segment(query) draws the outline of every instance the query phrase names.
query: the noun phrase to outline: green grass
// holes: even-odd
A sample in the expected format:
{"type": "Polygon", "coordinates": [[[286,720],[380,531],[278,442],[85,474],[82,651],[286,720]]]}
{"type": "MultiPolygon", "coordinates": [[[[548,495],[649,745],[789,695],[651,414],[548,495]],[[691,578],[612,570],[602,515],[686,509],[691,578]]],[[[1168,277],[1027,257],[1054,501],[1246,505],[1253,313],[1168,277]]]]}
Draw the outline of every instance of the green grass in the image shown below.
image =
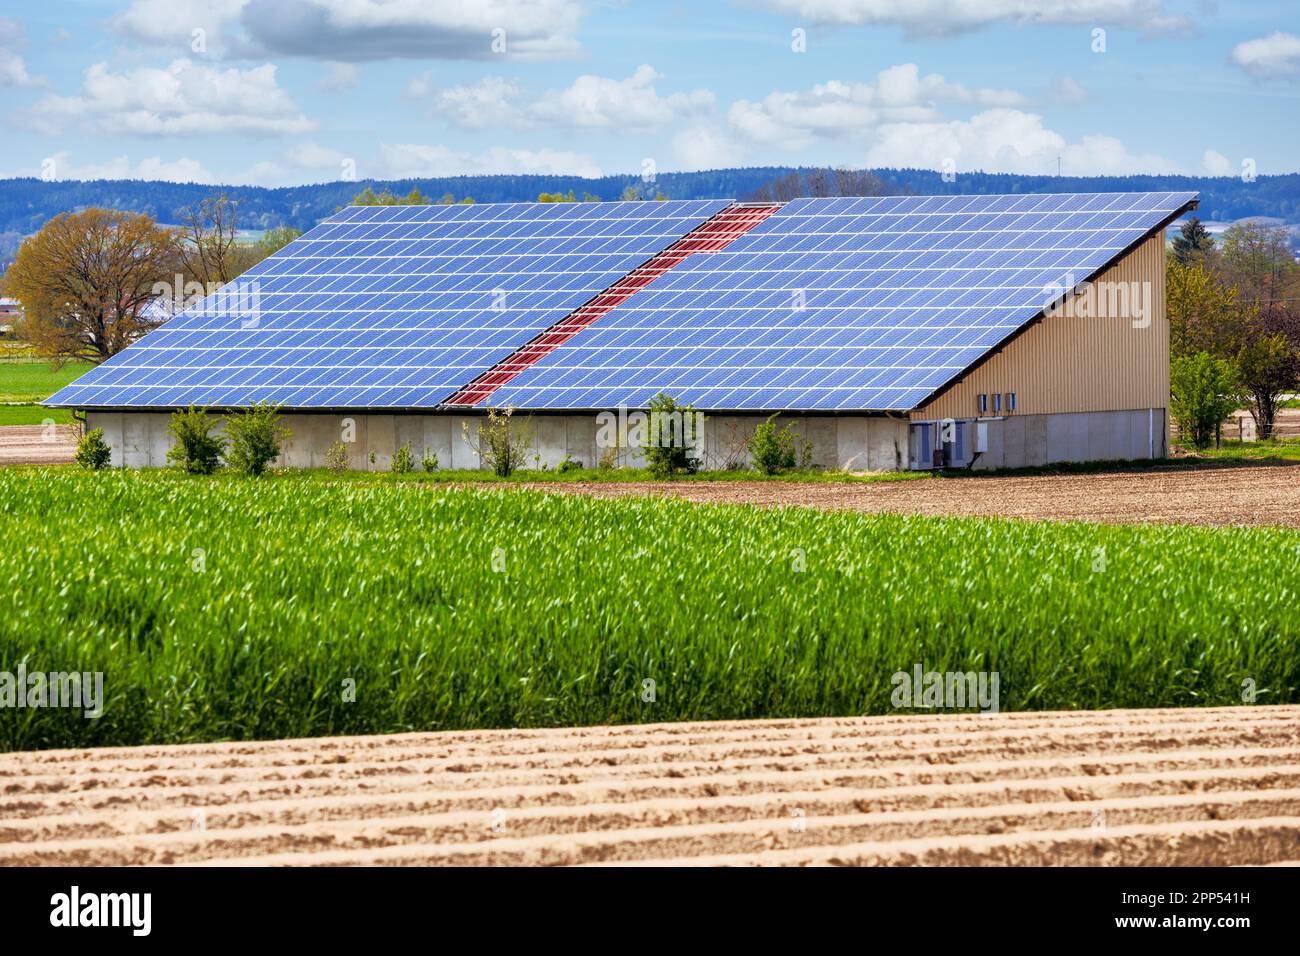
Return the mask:
{"type": "Polygon", "coordinates": [[[459,489],[281,475],[259,480],[36,468],[0,470],[0,576],[7,584],[0,615],[0,671],[104,671],[107,709],[98,720],[65,710],[0,709],[0,746],[11,749],[422,730],[889,712],[892,673],[911,669],[999,671],[1002,710],[1239,704],[1243,679],[1255,680],[1261,703],[1300,700],[1299,534],[1287,530],[1069,525],[696,505],[660,500],[603,501],[502,488],[459,489]],[[656,701],[641,700],[646,679],[656,681],[656,701]],[[347,680],[355,681],[356,701],[342,699],[347,680]]]}
{"type": "Polygon", "coordinates": [[[93,367],[89,362],[69,362],[56,370],[49,363],[39,362],[0,362],[0,405],[34,403],[46,399],[93,367]]]}
{"type": "MultiPolygon", "coordinates": [[[[514,485],[540,483],[640,483],[657,481],[646,470],[639,468],[585,468],[566,471],[531,469],[521,469],[506,477],[498,477],[488,470],[447,469],[425,472],[417,467],[414,471],[402,474],[383,471],[350,471],[339,474],[323,469],[300,469],[292,472],[307,481],[331,483],[341,479],[382,483],[514,485]]],[[[919,480],[935,477],[937,473],[923,472],[886,472],[854,474],[835,470],[792,470],[769,476],[750,470],[703,471],[689,475],[680,475],[667,480],[674,482],[726,482],[747,481],[848,484],[919,480]]]]}
{"type": "Polygon", "coordinates": [[[1244,442],[1234,439],[1223,439],[1217,449],[1213,446],[1202,450],[1188,449],[1188,453],[1202,460],[1219,461],[1300,461],[1300,438],[1275,438],[1267,441],[1244,442]]]}
{"type": "Polygon", "coordinates": [[[39,425],[49,418],[60,424],[72,423],[74,420],[70,409],[51,409],[36,405],[0,405],[0,426],[17,425],[39,425]]]}

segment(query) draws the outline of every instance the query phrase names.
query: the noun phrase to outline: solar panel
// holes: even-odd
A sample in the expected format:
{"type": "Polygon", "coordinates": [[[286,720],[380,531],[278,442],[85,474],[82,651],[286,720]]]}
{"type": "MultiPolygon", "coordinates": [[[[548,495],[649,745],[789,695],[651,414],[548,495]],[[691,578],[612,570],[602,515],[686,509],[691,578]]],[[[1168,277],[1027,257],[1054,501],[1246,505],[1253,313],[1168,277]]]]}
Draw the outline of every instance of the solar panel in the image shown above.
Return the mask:
{"type": "Polygon", "coordinates": [[[459,388],[726,206],[727,200],[643,202],[348,207],[244,274],[237,282],[176,317],[53,396],[46,404],[77,407],[241,406],[264,400],[291,408],[433,408],[459,388]]]}
{"type": "Polygon", "coordinates": [[[660,390],[704,410],[910,410],[1044,310],[1054,295],[1088,278],[1193,201],[1192,192],[989,196],[796,199],[719,253],[692,256],[496,391],[491,403],[529,409],[642,408],[660,390]]]}

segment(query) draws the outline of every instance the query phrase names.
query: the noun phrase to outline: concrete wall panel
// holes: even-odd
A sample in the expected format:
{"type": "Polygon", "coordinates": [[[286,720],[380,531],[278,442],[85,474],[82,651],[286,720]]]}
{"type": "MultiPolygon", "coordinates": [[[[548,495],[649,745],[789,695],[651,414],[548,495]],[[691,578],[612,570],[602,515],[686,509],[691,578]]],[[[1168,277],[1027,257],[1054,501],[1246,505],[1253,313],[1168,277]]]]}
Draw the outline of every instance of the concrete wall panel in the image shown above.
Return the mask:
{"type": "Polygon", "coordinates": [[[837,420],[837,468],[849,471],[866,471],[871,469],[870,457],[871,443],[871,420],[863,418],[837,420]]]}
{"type": "MultiPolygon", "coordinates": [[[[474,441],[466,441],[463,423],[474,437],[481,419],[477,416],[427,415],[356,415],[351,416],[295,414],[284,417],[291,434],[281,460],[286,467],[324,467],[327,450],[345,436],[344,420],[351,417],[355,441],[344,444],[349,453],[349,467],[360,470],[389,470],[394,447],[409,443],[417,468],[428,447],[438,456],[440,467],[472,470],[480,467],[474,441]],[[367,457],[372,450],[377,458],[372,466],[367,457]]],[[[1147,409],[1050,415],[1019,415],[986,421],[989,447],[973,466],[978,470],[1038,466],[1054,462],[1146,458],[1149,415],[1147,409]]],[[[805,434],[814,442],[814,463],[837,470],[891,470],[908,464],[909,423],[880,416],[810,416],[776,421],[780,428],[788,424],[802,442],[805,434]]],[[[116,465],[125,462],[126,467],[163,467],[171,444],[166,413],[89,413],[88,427],[103,427],[116,465]]],[[[597,465],[602,449],[596,447],[597,422],[593,415],[534,416],[532,445],[525,466],[533,468],[535,455],[554,468],[569,455],[589,467],[597,465]]],[[[728,457],[749,468],[752,463],[742,443],[764,419],[758,416],[708,418],[706,422],[705,468],[722,468],[728,457]]],[[[1157,456],[1164,455],[1164,411],[1157,408],[1153,422],[1157,456]]],[[[644,459],[639,450],[624,454],[622,467],[642,467],[644,459]]]]}

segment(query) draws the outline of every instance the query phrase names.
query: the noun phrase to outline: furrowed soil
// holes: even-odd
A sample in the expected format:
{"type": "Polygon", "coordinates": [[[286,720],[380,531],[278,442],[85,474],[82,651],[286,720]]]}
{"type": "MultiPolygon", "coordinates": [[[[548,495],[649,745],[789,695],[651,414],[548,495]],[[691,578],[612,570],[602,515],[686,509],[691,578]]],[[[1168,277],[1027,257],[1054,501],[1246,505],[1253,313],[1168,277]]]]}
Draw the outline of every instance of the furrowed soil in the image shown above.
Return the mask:
{"type": "Polygon", "coordinates": [[[1300,463],[1186,466],[1110,472],[1017,476],[973,476],[856,483],[753,481],[538,483],[530,486],[548,492],[580,493],[603,498],[634,496],[670,496],[693,502],[815,507],[825,509],[949,516],[972,516],[1114,523],[1169,523],[1300,527],[1300,463]]]}
{"type": "Polygon", "coordinates": [[[517,731],[488,731],[8,754],[0,757],[0,865],[276,864],[501,864],[1182,865],[1268,864],[1300,861],[1300,706],[1215,709],[960,715],[671,724],[517,731]]]}
{"type": "Polygon", "coordinates": [[[65,464],[73,461],[81,431],[81,425],[65,425],[49,427],[41,425],[22,425],[0,426],[0,465],[33,464],[40,465],[65,464]]]}

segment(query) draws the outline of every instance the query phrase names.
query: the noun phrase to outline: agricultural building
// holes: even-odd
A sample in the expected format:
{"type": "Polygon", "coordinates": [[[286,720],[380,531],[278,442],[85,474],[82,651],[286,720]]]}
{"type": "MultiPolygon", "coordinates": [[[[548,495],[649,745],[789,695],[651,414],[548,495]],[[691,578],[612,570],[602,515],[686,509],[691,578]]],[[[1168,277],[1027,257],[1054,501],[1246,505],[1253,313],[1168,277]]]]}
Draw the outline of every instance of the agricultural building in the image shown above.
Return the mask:
{"type": "Polygon", "coordinates": [[[280,464],[320,467],[330,447],[343,440],[353,467],[385,469],[399,446],[436,453],[443,467],[478,467],[474,435],[489,405],[528,416],[534,456],[552,467],[569,457],[589,466],[610,455],[636,465],[627,427],[659,392],[706,413],[701,435],[686,433],[707,468],[744,463],[744,441],[763,418],[778,412],[810,446],[815,465],[856,470],[950,467],[992,468],[1166,455],[1169,333],[1165,310],[1163,229],[1196,204],[1189,192],[799,199],[779,205],[694,201],[348,207],[56,394],[46,404],[85,410],[89,427],[103,427],[117,465],[162,466],[170,443],[168,414],[190,404],[228,412],[263,400],[281,406],[291,433],[280,464]]]}

